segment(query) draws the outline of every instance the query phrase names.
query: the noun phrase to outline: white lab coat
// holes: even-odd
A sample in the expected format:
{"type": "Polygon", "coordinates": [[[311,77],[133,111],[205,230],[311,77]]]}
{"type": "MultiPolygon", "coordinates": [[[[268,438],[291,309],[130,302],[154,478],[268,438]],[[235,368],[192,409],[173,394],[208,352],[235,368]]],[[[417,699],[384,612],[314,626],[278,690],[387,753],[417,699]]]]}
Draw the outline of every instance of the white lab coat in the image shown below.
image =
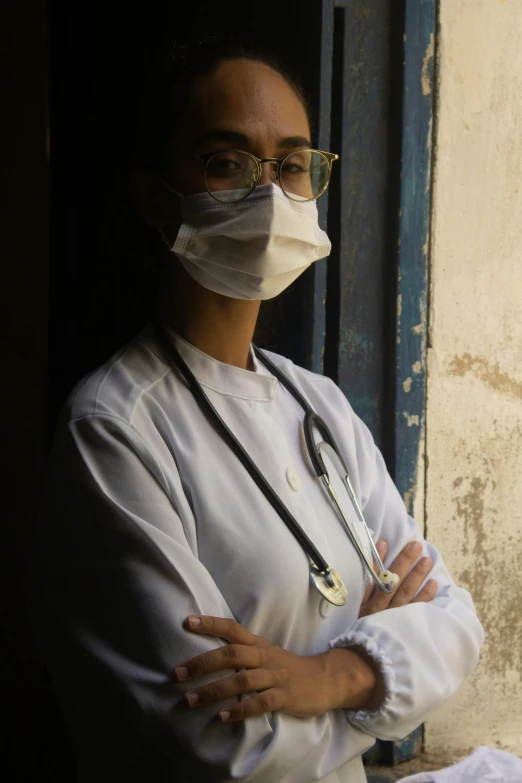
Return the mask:
{"type": "MultiPolygon", "coordinates": [[[[438,552],[426,541],[423,549],[436,561],[431,575],[440,583],[433,602],[413,604],[357,619],[365,582],[362,565],[313,471],[299,433],[304,411],[260,362],[252,372],[220,363],[169,332],[174,342],[223,418],[331,566],[340,570],[350,597],[344,607],[330,606],[310,584],[308,557],[230,449],[203,415],[185,383],[167,363],[149,325],[110,360],[77,385],[63,411],[54,442],[44,506],[35,539],[32,594],[35,627],[59,697],[79,749],[82,781],[154,782],[247,780],[257,783],[358,783],[365,780],[361,755],[377,738],[398,739],[410,732],[455,691],[476,664],[484,635],[469,594],[454,584],[438,552]],[[183,630],[182,621],[191,612],[234,618],[254,633],[297,654],[314,655],[334,646],[363,645],[383,670],[387,696],[381,709],[371,713],[338,709],[312,720],[272,712],[234,724],[221,724],[214,715],[225,703],[190,710],[183,703],[182,694],[195,684],[177,684],[170,679],[173,666],[224,642],[183,630]]],[[[388,565],[410,539],[423,539],[414,520],[409,517],[370,434],[334,382],[307,371],[280,356],[269,354],[329,426],[348,466],[357,496],[375,536],[388,541],[388,565]]],[[[357,526],[346,492],[337,484],[349,516],[357,526]]],[[[223,670],[207,682],[231,674],[223,670]]]]}

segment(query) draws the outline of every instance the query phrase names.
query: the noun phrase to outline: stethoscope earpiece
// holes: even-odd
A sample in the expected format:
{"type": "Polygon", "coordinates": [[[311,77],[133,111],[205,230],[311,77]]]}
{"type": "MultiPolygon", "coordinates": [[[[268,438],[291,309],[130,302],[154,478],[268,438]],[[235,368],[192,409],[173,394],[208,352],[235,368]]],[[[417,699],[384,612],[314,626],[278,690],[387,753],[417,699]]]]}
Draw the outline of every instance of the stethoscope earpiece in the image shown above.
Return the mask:
{"type": "Polygon", "coordinates": [[[400,580],[399,575],[388,570],[382,570],[379,575],[379,578],[384,585],[391,585],[395,586],[400,580]]]}

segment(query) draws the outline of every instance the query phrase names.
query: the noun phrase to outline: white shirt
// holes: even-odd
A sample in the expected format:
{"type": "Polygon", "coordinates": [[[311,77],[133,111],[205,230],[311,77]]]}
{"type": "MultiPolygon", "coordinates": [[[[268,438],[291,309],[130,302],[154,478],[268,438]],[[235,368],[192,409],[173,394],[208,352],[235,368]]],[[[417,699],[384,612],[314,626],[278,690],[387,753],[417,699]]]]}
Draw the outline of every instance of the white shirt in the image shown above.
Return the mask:
{"type": "MultiPolygon", "coordinates": [[[[348,603],[340,608],[328,604],[311,585],[306,554],[239,461],[201,411],[186,384],[166,360],[149,326],[110,360],[78,384],[63,410],[51,456],[45,503],[36,538],[33,597],[35,623],[53,681],[79,749],[82,781],[247,781],[258,783],[358,783],[365,780],[361,755],[377,738],[398,739],[410,732],[455,691],[476,664],[484,635],[469,594],[454,584],[438,552],[424,540],[424,551],[436,562],[430,575],[439,581],[438,595],[432,602],[412,604],[357,619],[365,583],[362,564],[314,472],[299,433],[304,411],[266,368],[254,360],[254,372],[217,362],[170,332],[173,340],[215,407],[329,564],[340,571],[348,590],[348,603]],[[363,645],[385,673],[386,699],[381,709],[371,713],[337,709],[310,720],[273,712],[235,724],[221,724],[215,716],[225,702],[191,710],[183,704],[183,692],[196,685],[172,682],[173,666],[223,643],[219,639],[193,634],[181,628],[185,616],[194,613],[234,618],[254,633],[297,654],[314,655],[334,646],[363,645]]],[[[330,427],[349,470],[355,492],[374,535],[388,542],[387,566],[410,539],[423,540],[392,482],[369,432],[333,381],[295,366],[289,359],[268,353],[330,427]]],[[[337,486],[350,520],[358,526],[345,489],[337,486]]],[[[222,671],[204,681],[219,679],[233,672],[222,671]]]]}

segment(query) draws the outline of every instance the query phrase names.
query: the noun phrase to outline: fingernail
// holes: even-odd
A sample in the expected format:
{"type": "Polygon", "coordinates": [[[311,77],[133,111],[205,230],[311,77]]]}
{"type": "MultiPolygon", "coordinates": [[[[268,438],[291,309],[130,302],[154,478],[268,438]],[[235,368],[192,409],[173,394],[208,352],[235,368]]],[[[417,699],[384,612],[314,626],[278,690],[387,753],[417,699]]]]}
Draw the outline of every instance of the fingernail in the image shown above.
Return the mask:
{"type": "Polygon", "coordinates": [[[219,716],[222,721],[224,722],[230,719],[230,712],[225,710],[226,711],[223,711],[219,712],[219,716]]]}
{"type": "Polygon", "coordinates": [[[422,545],[418,542],[412,542],[407,545],[406,549],[407,553],[413,555],[418,554],[422,549],[422,545]]]}
{"type": "Polygon", "coordinates": [[[433,579],[429,579],[426,584],[426,587],[431,588],[438,586],[438,585],[437,581],[433,579]]]}
{"type": "Polygon", "coordinates": [[[178,679],[179,680],[183,680],[187,678],[188,676],[188,668],[184,666],[179,666],[175,668],[175,672],[178,679]]]}
{"type": "Polygon", "coordinates": [[[191,616],[188,619],[189,626],[193,628],[198,627],[202,624],[201,618],[195,616],[191,616]]]}
{"type": "Polygon", "coordinates": [[[423,557],[420,561],[420,565],[423,567],[428,567],[434,564],[430,557],[423,557]]]}
{"type": "Polygon", "coordinates": [[[190,693],[186,693],[186,699],[189,705],[190,706],[194,706],[199,700],[199,695],[193,692],[188,692],[190,693]]]}

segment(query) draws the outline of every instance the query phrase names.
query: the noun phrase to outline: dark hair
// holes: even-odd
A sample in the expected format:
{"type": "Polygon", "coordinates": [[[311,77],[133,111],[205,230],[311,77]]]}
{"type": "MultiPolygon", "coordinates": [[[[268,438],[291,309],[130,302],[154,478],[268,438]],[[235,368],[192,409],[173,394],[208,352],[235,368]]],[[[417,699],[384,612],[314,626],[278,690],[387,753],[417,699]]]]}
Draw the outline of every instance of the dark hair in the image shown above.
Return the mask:
{"type": "Polygon", "coordinates": [[[301,101],[310,120],[309,103],[297,76],[270,51],[264,50],[244,39],[231,38],[224,40],[212,36],[184,42],[176,41],[166,54],[159,57],[145,76],[140,104],[134,149],[131,164],[143,165],[158,169],[162,166],[164,149],[169,138],[182,118],[192,86],[198,78],[212,75],[224,61],[239,58],[244,58],[265,64],[277,72],[287,81],[301,101]]]}

